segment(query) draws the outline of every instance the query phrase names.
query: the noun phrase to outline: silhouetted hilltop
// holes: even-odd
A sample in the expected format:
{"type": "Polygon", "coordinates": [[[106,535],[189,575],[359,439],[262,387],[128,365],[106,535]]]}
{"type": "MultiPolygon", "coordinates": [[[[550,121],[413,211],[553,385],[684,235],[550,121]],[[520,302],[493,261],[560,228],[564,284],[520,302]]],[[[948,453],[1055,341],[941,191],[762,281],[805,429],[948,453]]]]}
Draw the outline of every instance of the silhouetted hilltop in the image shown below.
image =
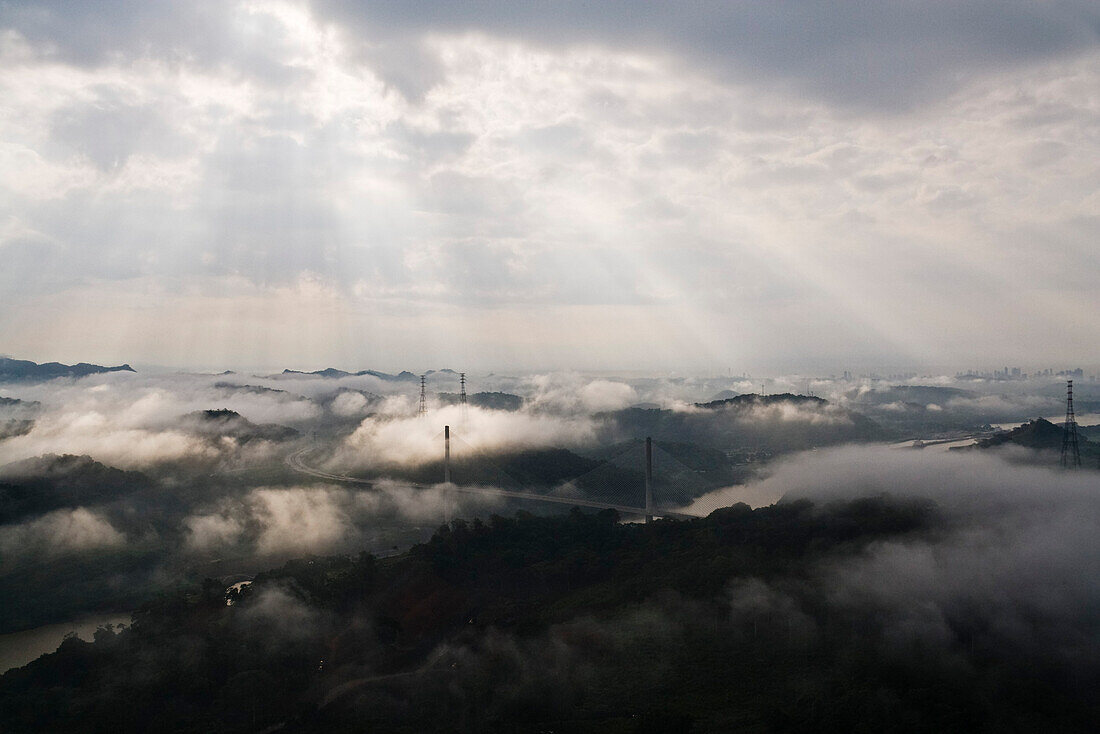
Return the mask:
{"type": "Polygon", "coordinates": [[[10,438],[27,434],[32,430],[35,424],[35,420],[25,419],[0,419],[0,440],[10,438]]]}
{"type": "Polygon", "coordinates": [[[104,465],[88,456],[46,454],[42,456],[10,463],[0,467],[0,524],[12,522],[26,516],[47,512],[58,508],[91,505],[112,500],[151,485],[150,480],[140,472],[122,470],[104,465]]]}
{"type": "Polygon", "coordinates": [[[1010,443],[1033,448],[1056,448],[1060,450],[1064,432],[1062,428],[1042,418],[1038,418],[1015,428],[1010,431],[979,441],[979,445],[987,447],[1010,443]]]}
{"type": "Polygon", "coordinates": [[[0,357],[0,381],[14,382],[19,381],[36,381],[47,380],[63,377],[82,377],[94,374],[123,371],[130,372],[136,372],[127,364],[111,367],[107,367],[86,363],[80,363],[73,365],[67,365],[55,362],[39,364],[28,360],[18,360],[0,357]]]}
{"type": "Polygon", "coordinates": [[[295,397],[287,391],[264,386],[245,384],[241,384],[226,382],[218,382],[213,385],[214,388],[230,393],[243,393],[259,395],[279,395],[295,397]]]}
{"type": "Polygon", "coordinates": [[[420,379],[417,375],[407,371],[402,371],[396,375],[369,370],[356,373],[358,375],[369,375],[383,380],[394,381],[417,381],[420,379]]]}
{"type": "MultiPolygon", "coordinates": [[[[468,395],[468,404],[477,407],[491,410],[512,411],[520,410],[523,406],[525,400],[520,396],[502,392],[479,392],[468,395]]],[[[436,395],[443,405],[452,405],[459,404],[461,397],[459,393],[441,392],[436,395]]]]}
{"type": "Polygon", "coordinates": [[[213,579],[174,590],[139,608],[125,631],[100,630],[91,644],[71,637],[58,650],[0,678],[0,716],[11,731],[295,731],[455,732],[1006,731],[1026,722],[1034,730],[1089,732],[1098,713],[1092,669],[1082,662],[1065,681],[1042,666],[1044,658],[991,629],[989,610],[944,608],[938,632],[958,644],[897,646],[898,630],[911,629],[865,600],[836,600],[814,570],[860,558],[872,544],[917,542],[945,529],[938,508],[925,501],[878,497],[817,505],[805,500],[756,509],[738,504],[694,521],[622,525],[613,511],[542,518],[523,513],[482,522],[453,521],[403,556],[381,560],[369,555],[300,559],[258,576],[249,587],[231,591],[213,579]]]}
{"type": "MultiPolygon", "coordinates": [[[[951,451],[990,450],[998,450],[1010,447],[1017,447],[1030,450],[1012,455],[1012,460],[1043,465],[1051,465],[1059,460],[1062,447],[1064,430],[1062,425],[1055,424],[1043,418],[1038,418],[1021,425],[1009,431],[1001,432],[979,440],[970,446],[952,447],[951,451]]],[[[1100,444],[1089,438],[1088,432],[1078,429],[1078,444],[1082,465],[1085,469],[1094,469],[1100,459],[1100,444]]]]}
{"type": "Polygon", "coordinates": [[[295,370],[285,369],[282,374],[287,375],[310,375],[328,378],[338,378],[351,376],[353,374],[346,371],[333,368],[326,368],[326,369],[309,372],[295,370]]]}
{"type": "Polygon", "coordinates": [[[0,396],[0,414],[9,417],[15,415],[22,416],[33,415],[39,411],[41,404],[37,401],[30,401],[14,398],[4,397],[0,396]]]}
{"type": "Polygon", "coordinates": [[[769,406],[784,403],[798,405],[823,406],[828,405],[828,401],[819,397],[799,395],[788,393],[762,395],[754,394],[742,394],[727,398],[704,403],[696,403],[695,407],[709,409],[738,408],[749,408],[757,406],[769,406]]]}
{"type": "Polygon", "coordinates": [[[853,441],[883,440],[893,435],[862,414],[839,407],[822,398],[785,393],[773,395],[744,394],[721,400],[695,404],[696,410],[681,411],[664,409],[630,408],[604,415],[614,424],[613,433],[621,439],[650,437],[667,442],[690,443],[731,452],[749,448],[770,453],[790,451],[853,441]]]}
{"type": "Polygon", "coordinates": [[[402,371],[396,375],[372,370],[363,370],[354,373],[333,368],[326,369],[309,372],[288,369],[284,369],[282,375],[286,376],[291,375],[316,376],[333,379],[355,376],[370,376],[387,381],[419,381],[419,376],[407,371],[402,371]]]}
{"type": "Polygon", "coordinates": [[[0,440],[26,434],[32,430],[35,424],[34,418],[40,412],[41,406],[37,401],[26,401],[15,398],[0,397],[0,440]]]}
{"type": "MultiPolygon", "coordinates": [[[[1062,426],[1054,424],[1044,418],[1037,418],[1009,431],[1000,433],[988,438],[978,440],[977,445],[981,448],[989,448],[1009,444],[1035,449],[1061,450],[1064,430],[1062,426]]],[[[1079,432],[1079,443],[1083,444],[1089,442],[1087,438],[1079,432]]]]}
{"type": "MultiPolygon", "coordinates": [[[[720,401],[736,397],[742,393],[727,389],[713,395],[707,402],[713,402],[720,401]]],[[[658,406],[647,406],[637,405],[631,407],[660,407],[658,406]]]]}
{"type": "Polygon", "coordinates": [[[257,439],[273,441],[287,441],[299,437],[299,432],[291,428],[275,424],[255,424],[234,411],[227,409],[197,411],[181,417],[181,423],[187,428],[202,435],[230,436],[242,442],[257,439]]]}

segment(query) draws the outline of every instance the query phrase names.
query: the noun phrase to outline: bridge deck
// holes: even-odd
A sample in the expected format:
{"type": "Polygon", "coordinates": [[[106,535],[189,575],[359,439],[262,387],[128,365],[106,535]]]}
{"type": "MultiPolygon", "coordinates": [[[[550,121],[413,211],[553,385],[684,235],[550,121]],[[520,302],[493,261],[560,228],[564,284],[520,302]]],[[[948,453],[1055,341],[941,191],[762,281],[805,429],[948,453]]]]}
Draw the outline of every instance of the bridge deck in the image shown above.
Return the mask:
{"type": "MultiPolygon", "coordinates": [[[[416,483],[406,485],[419,489],[434,489],[459,493],[472,494],[551,503],[600,509],[613,509],[623,514],[646,515],[645,508],[572,497],[565,497],[479,486],[465,486],[450,484],[425,485],[416,483]]],[[[316,449],[305,448],[288,455],[285,460],[288,467],[295,471],[314,477],[338,482],[355,484],[371,488],[377,483],[372,480],[337,474],[313,468],[305,463],[305,456],[316,449]]],[[[698,516],[685,513],[679,510],[672,510],[654,507],[653,514],[678,519],[696,519],[698,516]]]]}

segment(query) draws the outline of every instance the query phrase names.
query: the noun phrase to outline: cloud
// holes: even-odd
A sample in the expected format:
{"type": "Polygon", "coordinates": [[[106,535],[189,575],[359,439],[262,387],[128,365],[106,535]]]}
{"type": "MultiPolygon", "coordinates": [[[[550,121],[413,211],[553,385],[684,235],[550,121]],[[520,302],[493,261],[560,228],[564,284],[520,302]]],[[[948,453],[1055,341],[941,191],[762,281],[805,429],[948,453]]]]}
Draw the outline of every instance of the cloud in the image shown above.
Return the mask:
{"type": "Polygon", "coordinates": [[[822,571],[832,602],[848,609],[878,607],[892,615],[892,633],[900,638],[922,637],[935,641],[951,634],[946,621],[970,608],[996,609],[992,634],[1021,635],[1030,613],[1088,634],[1100,633],[1088,616],[1100,603],[1100,588],[1094,583],[1100,562],[1087,550],[1100,524],[1100,504],[1091,472],[1064,472],[1012,465],[995,457],[972,454],[961,456],[884,448],[848,447],[800,455],[778,464],[768,478],[744,488],[731,488],[695,501],[694,510],[746,500],[758,505],[781,499],[786,503],[803,497],[821,502],[870,496],[919,497],[934,500],[947,522],[940,536],[876,542],[861,556],[840,561],[822,571]]]}
{"type": "Polygon", "coordinates": [[[517,386],[528,399],[528,404],[535,410],[556,413],[588,413],[617,410],[639,401],[637,390],[627,382],[604,379],[592,379],[570,370],[529,375],[524,377],[517,386]]]}
{"type": "Polygon", "coordinates": [[[185,517],[183,523],[186,532],[185,545],[188,549],[204,551],[231,545],[237,542],[244,530],[242,523],[235,517],[224,514],[204,514],[185,517]]]}
{"type": "Polygon", "coordinates": [[[250,492],[249,499],[254,514],[263,527],[255,547],[260,554],[282,552],[303,554],[336,547],[348,543],[354,531],[351,520],[340,506],[339,500],[343,493],[338,490],[297,488],[293,489],[257,489],[250,492]]]}
{"type": "Polygon", "coordinates": [[[584,386],[580,391],[579,396],[582,403],[587,410],[592,412],[611,411],[624,408],[637,401],[637,392],[630,386],[623,383],[604,380],[596,380],[584,386]]]}
{"type": "Polygon", "coordinates": [[[947,452],[923,452],[877,446],[846,446],[805,453],[774,463],[765,478],[747,485],[720,489],[696,500],[688,510],[698,513],[743,501],[753,506],[768,505],[785,498],[789,500],[804,498],[823,500],[887,494],[925,497],[955,508],[975,511],[1010,501],[1022,507],[1041,506],[1056,500],[1064,505],[1087,501],[1087,489],[1092,479],[1089,473],[1065,474],[1042,468],[1010,465],[998,457],[978,452],[969,452],[963,455],[947,452]]]}
{"type": "Polygon", "coordinates": [[[242,635],[263,640],[264,645],[300,642],[312,638],[321,628],[322,614],[285,588],[271,585],[266,585],[254,595],[250,594],[247,604],[243,605],[240,615],[236,620],[240,626],[242,635]]]}
{"type": "Polygon", "coordinates": [[[163,462],[189,458],[212,459],[218,457],[218,451],[206,442],[183,432],[172,430],[151,430],[121,427],[113,424],[110,416],[96,411],[80,412],[58,412],[41,417],[28,433],[5,440],[0,446],[0,461],[5,463],[47,454],[72,453],[91,456],[110,465],[125,468],[140,468],[163,462]]]}
{"type": "Polygon", "coordinates": [[[842,425],[853,425],[852,420],[845,410],[833,404],[824,405],[808,404],[786,401],[767,404],[753,404],[748,411],[737,413],[737,422],[749,424],[760,423],[801,423],[817,426],[842,425]]]}
{"type": "Polygon", "coordinates": [[[1011,358],[1079,359],[1055,334],[1074,330],[1086,344],[1100,328],[1083,315],[1095,311],[1094,176],[1096,110],[1086,103],[1097,84],[1097,10],[1087,1],[939,3],[632,4],[614,11],[588,4],[486,3],[458,10],[445,4],[242,2],[189,5],[116,1],[75,9],[64,3],[6,4],[0,11],[0,91],[11,113],[0,124],[0,293],[10,305],[0,317],[9,347],[32,357],[66,346],[131,361],[200,365],[310,359],[456,361],[482,368],[703,369],[836,370],[910,362],[939,366],[996,353],[1011,358]],[[168,327],[177,339],[149,338],[168,327]]]}
{"type": "Polygon", "coordinates": [[[338,415],[346,417],[360,416],[367,412],[368,402],[367,398],[361,393],[355,392],[348,392],[337,395],[334,399],[331,407],[332,411],[338,415]]]}
{"type": "Polygon", "coordinates": [[[836,634],[837,621],[859,631],[861,643],[873,647],[904,669],[953,671],[983,677],[991,660],[1023,675],[1049,680],[1094,675],[1100,662],[1095,653],[1100,631],[1096,610],[1100,608],[1100,559],[1092,549],[1100,523],[1100,504],[1093,471],[1068,472],[1016,466],[986,455],[953,456],[877,448],[849,447],[800,455],[778,465],[772,474],[743,496],[732,490],[724,491],[719,503],[754,497],[761,504],[782,494],[784,503],[810,498],[822,512],[829,502],[885,495],[897,499],[918,497],[933,500],[938,521],[930,531],[875,541],[858,553],[825,558],[795,578],[770,582],[754,578],[737,580],[730,588],[731,612],[735,619],[748,623],[781,621],[802,645],[836,634]]]}
{"type": "MultiPolygon", "coordinates": [[[[400,3],[353,3],[346,0],[320,0],[313,6],[365,40],[365,45],[386,37],[406,40],[427,34],[485,32],[548,46],[603,45],[628,51],[673,54],[731,81],[766,78],[773,83],[786,83],[801,92],[848,104],[890,106],[909,103],[952,88],[959,77],[1010,64],[1066,55],[1096,44],[1097,10],[1085,2],[1049,3],[1040,8],[1025,2],[968,4],[965,8],[904,2],[870,6],[863,3],[839,1],[799,5],[717,5],[700,1],[672,6],[658,2],[636,2],[625,8],[605,8],[575,2],[550,9],[538,3],[483,3],[473,12],[441,2],[424,4],[414,12],[400,3]]],[[[415,89],[420,93],[443,75],[436,69],[420,76],[415,89]]]]}
{"type": "Polygon", "coordinates": [[[448,406],[430,411],[426,418],[408,415],[389,417],[370,417],[364,420],[336,452],[331,464],[335,467],[384,467],[388,464],[413,465],[441,459],[443,450],[443,427],[448,424],[453,428],[453,452],[492,452],[552,446],[578,446],[594,441],[598,425],[586,416],[567,417],[526,411],[509,412],[488,410],[470,406],[464,413],[460,406],[448,406]]]}
{"type": "Polygon", "coordinates": [[[241,447],[235,439],[218,438],[182,417],[200,410],[229,409],[256,423],[301,423],[321,417],[321,407],[300,396],[272,391],[233,389],[220,377],[193,375],[129,375],[109,374],[74,380],[61,380],[18,386],[18,394],[40,401],[40,414],[28,433],[0,442],[0,463],[46,454],[83,453],[111,465],[128,468],[142,468],[165,462],[193,459],[207,461],[231,457],[241,460],[260,460],[278,449],[272,442],[252,441],[241,447]]]}
{"type": "Polygon", "coordinates": [[[211,508],[198,508],[181,520],[185,551],[203,553],[222,553],[226,548],[249,549],[260,557],[285,557],[353,551],[374,545],[383,529],[403,524],[424,524],[432,528],[449,517],[478,515],[500,506],[500,498],[448,490],[445,486],[415,487],[397,481],[379,480],[370,489],[350,488],[331,485],[277,487],[255,487],[239,497],[223,497],[211,508]]]}
{"type": "Polygon", "coordinates": [[[4,559],[2,564],[7,571],[15,564],[36,559],[61,557],[69,554],[86,552],[122,546],[127,538],[113,526],[108,519],[96,511],[83,507],[56,510],[24,523],[0,526],[0,554],[4,559]]]}

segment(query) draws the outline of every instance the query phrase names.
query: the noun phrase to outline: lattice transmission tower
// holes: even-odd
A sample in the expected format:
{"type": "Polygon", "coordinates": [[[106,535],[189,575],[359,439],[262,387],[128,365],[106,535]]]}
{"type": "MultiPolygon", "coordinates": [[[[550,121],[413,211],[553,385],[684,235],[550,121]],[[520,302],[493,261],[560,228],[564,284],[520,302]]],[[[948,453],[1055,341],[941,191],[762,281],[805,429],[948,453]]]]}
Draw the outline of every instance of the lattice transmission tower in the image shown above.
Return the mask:
{"type": "Polygon", "coordinates": [[[468,416],[468,403],[466,381],[466,375],[464,372],[460,374],[460,396],[461,418],[464,424],[468,416]]]}
{"type": "Polygon", "coordinates": [[[1073,380],[1067,380],[1067,409],[1063,432],[1063,436],[1061,456],[1061,464],[1063,468],[1081,468],[1081,462],[1079,450],[1078,435],[1073,405],[1073,380]]]}
{"type": "Polygon", "coordinates": [[[427,414],[426,391],[426,375],[420,375],[420,390],[419,397],[418,416],[423,418],[427,414]]]}

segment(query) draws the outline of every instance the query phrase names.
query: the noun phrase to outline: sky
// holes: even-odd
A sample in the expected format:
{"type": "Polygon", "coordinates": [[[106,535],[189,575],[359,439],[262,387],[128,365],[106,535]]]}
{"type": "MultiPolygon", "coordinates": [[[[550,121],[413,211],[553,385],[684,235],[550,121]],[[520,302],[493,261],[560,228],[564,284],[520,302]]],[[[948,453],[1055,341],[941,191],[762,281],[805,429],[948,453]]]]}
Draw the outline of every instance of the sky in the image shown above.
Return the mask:
{"type": "Polygon", "coordinates": [[[931,2],[353,2],[104,0],[100,2],[0,2],[0,352],[37,361],[155,364],[189,368],[561,369],[773,372],[1097,365],[1100,303],[1100,5],[1091,0],[931,2]]]}

